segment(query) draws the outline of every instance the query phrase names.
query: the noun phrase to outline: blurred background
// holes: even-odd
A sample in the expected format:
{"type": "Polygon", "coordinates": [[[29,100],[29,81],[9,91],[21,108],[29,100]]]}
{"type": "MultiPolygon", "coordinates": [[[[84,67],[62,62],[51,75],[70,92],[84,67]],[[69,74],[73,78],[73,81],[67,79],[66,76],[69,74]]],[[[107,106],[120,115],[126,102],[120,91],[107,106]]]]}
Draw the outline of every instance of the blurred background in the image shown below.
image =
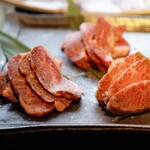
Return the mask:
{"type": "Polygon", "coordinates": [[[72,1],[68,0],[1,0],[0,5],[0,9],[1,21],[0,25],[2,26],[5,17],[6,11],[7,9],[7,13],[10,13],[10,11],[17,15],[22,23],[23,23],[30,26],[62,26],[66,27],[67,25],[68,14],[75,15],[73,16],[77,15],[76,11],[73,7],[71,2],[73,1],[79,9],[81,14],[84,18],[85,21],[91,22],[95,22],[98,16],[101,15],[105,16],[111,23],[116,24],[122,25],[126,25],[128,31],[140,31],[149,32],[150,30],[150,0],[131,0],[133,1],[125,0],[72,0],[72,1]]]}

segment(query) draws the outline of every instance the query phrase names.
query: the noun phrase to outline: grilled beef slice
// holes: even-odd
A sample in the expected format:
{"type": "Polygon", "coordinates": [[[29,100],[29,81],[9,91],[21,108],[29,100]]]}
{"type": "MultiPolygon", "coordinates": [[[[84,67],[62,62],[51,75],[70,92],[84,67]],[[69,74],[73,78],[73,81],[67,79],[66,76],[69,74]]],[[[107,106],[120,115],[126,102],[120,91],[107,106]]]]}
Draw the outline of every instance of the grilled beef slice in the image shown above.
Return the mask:
{"type": "Polygon", "coordinates": [[[9,82],[7,71],[3,71],[5,72],[1,72],[0,75],[0,95],[4,97],[5,97],[12,102],[18,102],[18,100],[14,94],[10,81],[9,82]]]}
{"type": "Polygon", "coordinates": [[[122,73],[109,87],[106,93],[107,93],[107,96],[106,96],[108,100],[116,93],[120,90],[131,84],[136,83],[134,82],[139,82],[143,80],[150,80],[150,60],[146,58],[144,58],[140,60],[135,62],[122,72],[122,73]]]}
{"type": "Polygon", "coordinates": [[[40,83],[37,78],[35,72],[34,73],[30,65],[30,52],[28,53],[21,58],[18,65],[19,66],[19,70],[20,70],[22,74],[24,74],[27,80],[27,81],[30,85],[33,90],[44,100],[48,102],[55,102],[53,101],[57,98],[54,96],[45,89],[44,88],[40,83]]]}
{"type": "Polygon", "coordinates": [[[124,114],[133,113],[137,113],[145,111],[150,110],[150,92],[149,94],[150,86],[150,59],[146,57],[139,52],[137,52],[133,54],[124,58],[120,58],[114,61],[111,65],[108,71],[99,82],[97,91],[96,92],[96,97],[101,106],[105,105],[105,108],[116,114],[122,115],[124,114]]]}
{"type": "Polygon", "coordinates": [[[70,80],[66,79],[58,68],[54,59],[52,56],[45,47],[41,46],[36,46],[38,47],[34,47],[31,51],[30,58],[31,56],[31,66],[32,68],[35,72],[38,79],[45,89],[46,89],[51,93],[56,96],[60,96],[69,99],[76,100],[80,98],[83,93],[83,90],[76,84],[70,80]]]}
{"type": "Polygon", "coordinates": [[[24,56],[21,54],[17,54],[15,55],[9,59],[8,64],[8,75],[14,89],[19,99],[19,101],[21,105],[27,114],[34,116],[35,116],[39,117],[49,113],[50,112],[54,109],[54,103],[49,103],[42,100],[31,88],[27,83],[24,75],[22,74],[21,73],[18,68],[18,64],[19,60],[24,56]]]}
{"type": "Polygon", "coordinates": [[[81,68],[86,69],[87,69],[87,70],[92,68],[91,64],[90,63],[87,55],[85,51],[85,47],[83,42],[82,39],[82,34],[78,31],[74,32],[72,32],[66,35],[64,38],[62,45],[62,51],[66,54],[68,58],[78,66],[81,68]]]}
{"type": "MultiPolygon", "coordinates": [[[[25,54],[20,60],[18,64],[19,68],[19,69],[23,75],[24,74],[25,74],[27,82],[28,82],[31,87],[41,98],[47,102],[54,102],[54,107],[55,105],[56,110],[61,111],[62,111],[71,104],[72,100],[61,97],[57,97],[53,95],[44,88],[38,80],[36,75],[33,71],[30,65],[30,52],[29,52],[25,54]]],[[[58,65],[59,67],[59,62],[58,65]]]]}
{"type": "Polygon", "coordinates": [[[96,97],[100,104],[103,105],[106,103],[104,102],[106,98],[106,92],[110,85],[119,77],[122,72],[132,64],[137,61],[143,59],[145,56],[140,53],[141,52],[137,52],[135,53],[130,55],[125,58],[119,58],[113,61],[109,68],[107,73],[105,74],[101,80],[99,80],[98,87],[96,93],[96,97]]]}
{"type": "Polygon", "coordinates": [[[107,109],[108,109],[112,112],[116,114],[122,115],[129,114],[135,114],[148,111],[150,110],[150,80],[142,80],[144,81],[136,82],[134,83],[129,85],[122,89],[118,92],[113,95],[110,99],[107,104],[107,109]]]}
{"type": "Polygon", "coordinates": [[[130,51],[130,47],[128,42],[124,39],[122,35],[125,31],[125,26],[115,26],[111,24],[103,17],[99,17],[96,23],[89,23],[85,22],[81,23],[79,31],[74,31],[66,35],[62,44],[62,47],[63,51],[71,61],[75,63],[79,67],[87,70],[92,68],[97,69],[103,72],[107,72],[108,69],[113,60],[120,57],[124,57],[128,55],[130,51]]]}

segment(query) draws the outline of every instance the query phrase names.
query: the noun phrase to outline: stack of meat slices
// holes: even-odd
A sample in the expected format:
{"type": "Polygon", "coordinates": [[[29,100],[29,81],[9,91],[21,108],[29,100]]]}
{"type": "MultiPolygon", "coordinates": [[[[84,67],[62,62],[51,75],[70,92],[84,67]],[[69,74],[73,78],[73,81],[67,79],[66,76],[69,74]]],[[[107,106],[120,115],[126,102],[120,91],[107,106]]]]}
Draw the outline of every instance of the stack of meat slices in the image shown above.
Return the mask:
{"type": "Polygon", "coordinates": [[[15,102],[19,102],[27,114],[39,117],[45,115],[49,113],[55,109],[61,113],[65,108],[69,106],[73,100],[79,100],[83,93],[83,90],[76,84],[72,81],[67,79],[62,75],[61,70],[61,62],[52,56],[44,46],[38,46],[33,48],[30,52],[26,53],[20,53],[13,56],[9,59],[8,64],[8,70],[4,72],[0,73],[0,95],[7,97],[10,101],[15,102]]]}
{"type": "Polygon", "coordinates": [[[111,24],[102,17],[99,17],[96,23],[97,24],[84,22],[80,25],[80,30],[71,32],[66,35],[62,43],[62,50],[70,60],[76,64],[79,67],[86,70],[93,69],[97,69],[103,72],[107,72],[108,68],[114,59],[127,56],[128,55],[130,51],[130,47],[128,43],[123,37],[122,35],[125,31],[125,26],[115,26],[111,24]]]}
{"type": "Polygon", "coordinates": [[[108,70],[108,71],[99,82],[98,84],[98,88],[96,92],[96,97],[101,106],[105,106],[107,109],[116,114],[124,115],[125,114],[134,114],[142,112],[149,111],[150,109],[150,59],[146,57],[139,52],[130,55],[124,58],[119,58],[114,61],[113,62],[108,70]]]}

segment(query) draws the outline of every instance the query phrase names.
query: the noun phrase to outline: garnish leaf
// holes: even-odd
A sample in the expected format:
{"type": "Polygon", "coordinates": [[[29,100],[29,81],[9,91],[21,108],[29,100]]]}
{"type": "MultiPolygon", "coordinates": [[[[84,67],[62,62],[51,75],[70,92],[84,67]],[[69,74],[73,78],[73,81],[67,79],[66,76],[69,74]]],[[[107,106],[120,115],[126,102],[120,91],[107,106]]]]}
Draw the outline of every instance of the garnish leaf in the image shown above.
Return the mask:
{"type": "Polygon", "coordinates": [[[68,22],[69,28],[73,29],[78,30],[81,23],[84,22],[84,18],[81,13],[79,7],[72,1],[74,0],[68,0],[68,15],[67,13],[68,17],[68,22]]]}
{"type": "Polygon", "coordinates": [[[98,71],[100,70],[91,69],[87,71],[88,76],[89,75],[93,75],[97,77],[99,79],[101,79],[105,73],[103,72],[98,71]]]}
{"type": "Polygon", "coordinates": [[[23,53],[26,52],[30,51],[30,48],[21,42],[17,40],[18,39],[12,37],[9,35],[1,31],[0,32],[0,44],[2,49],[4,53],[8,59],[12,56],[18,53],[23,52],[23,53]]]}
{"type": "Polygon", "coordinates": [[[132,114],[127,114],[125,115],[119,116],[115,116],[112,120],[112,122],[116,123],[125,118],[131,115],[132,114]]]}

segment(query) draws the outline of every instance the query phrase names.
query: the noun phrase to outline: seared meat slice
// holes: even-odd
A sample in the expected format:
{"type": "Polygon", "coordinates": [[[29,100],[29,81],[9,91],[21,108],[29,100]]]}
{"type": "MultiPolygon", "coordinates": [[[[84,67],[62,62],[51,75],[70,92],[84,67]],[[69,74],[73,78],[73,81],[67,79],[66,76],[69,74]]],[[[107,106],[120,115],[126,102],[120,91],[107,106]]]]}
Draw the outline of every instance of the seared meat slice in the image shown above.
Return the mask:
{"type": "Polygon", "coordinates": [[[82,40],[85,46],[86,47],[90,41],[91,41],[95,38],[96,26],[95,24],[86,22],[82,22],[84,23],[81,23],[80,27],[80,31],[78,32],[81,32],[82,36],[82,39],[84,40],[82,40]]]}
{"type": "MultiPolygon", "coordinates": [[[[95,52],[99,51],[99,49],[93,48],[92,45],[92,44],[86,47],[88,47],[86,50],[87,55],[90,61],[92,66],[93,66],[94,69],[97,69],[101,71],[106,73],[108,68],[109,67],[104,66],[102,62],[103,61],[100,57],[100,60],[95,53],[95,52]]],[[[100,53],[102,52],[100,52],[99,55],[102,55],[100,53]]]]}
{"type": "Polygon", "coordinates": [[[79,31],[75,31],[70,33],[66,35],[62,44],[62,48],[64,52],[70,59],[73,62],[81,68],[87,70],[92,68],[97,69],[101,71],[106,73],[110,65],[113,61],[115,59],[120,57],[124,57],[128,55],[130,51],[130,47],[128,42],[124,39],[122,35],[125,31],[125,26],[115,26],[111,24],[103,17],[99,17],[96,23],[91,23],[85,22],[81,23],[79,31]]]}
{"type": "Polygon", "coordinates": [[[85,47],[82,40],[82,34],[78,31],[74,32],[72,32],[66,35],[62,44],[62,49],[66,55],[70,58],[71,61],[75,63],[75,64],[81,68],[86,69],[87,69],[87,70],[92,68],[91,64],[90,64],[89,60],[85,51],[85,47]]]}
{"type": "Polygon", "coordinates": [[[150,60],[146,58],[144,58],[142,59],[138,61],[137,61],[131,65],[121,73],[119,77],[114,81],[113,82],[109,87],[106,93],[107,100],[108,102],[110,98],[116,93],[120,90],[131,84],[136,83],[134,82],[139,82],[143,80],[150,80],[150,60]]]}
{"type": "Polygon", "coordinates": [[[13,90],[11,86],[11,84],[8,78],[7,71],[3,71],[5,72],[1,72],[0,75],[0,95],[4,97],[5,97],[12,102],[18,102],[18,100],[14,94],[13,90]]]}
{"type": "Polygon", "coordinates": [[[70,80],[66,79],[58,68],[53,58],[46,48],[42,46],[37,46],[31,50],[31,56],[30,54],[31,60],[31,64],[32,68],[35,72],[37,77],[40,82],[44,87],[46,89],[51,93],[56,96],[60,96],[69,99],[76,100],[80,98],[83,93],[83,90],[76,84],[70,80]]]}
{"type": "Polygon", "coordinates": [[[54,102],[56,99],[56,97],[47,91],[41,84],[38,80],[36,75],[35,72],[34,73],[30,65],[30,52],[28,53],[21,58],[18,65],[19,67],[19,71],[20,69],[21,73],[25,75],[28,83],[29,83],[32,89],[44,100],[48,102],[54,102]]]}
{"type": "Polygon", "coordinates": [[[44,88],[38,80],[36,75],[33,71],[30,65],[30,52],[29,52],[25,54],[20,60],[18,64],[19,68],[19,69],[21,72],[21,73],[26,75],[26,79],[29,84],[34,91],[44,100],[47,102],[54,102],[54,104],[55,108],[59,111],[62,111],[71,104],[72,100],[61,97],[57,97],[53,95],[44,88]]]}
{"type": "Polygon", "coordinates": [[[134,114],[143,112],[148,111],[150,110],[150,80],[142,80],[144,81],[136,82],[134,83],[129,85],[122,89],[118,92],[116,93],[112,96],[107,104],[107,109],[108,109],[112,112],[116,114],[124,115],[125,114],[134,114]]]}
{"type": "Polygon", "coordinates": [[[150,110],[150,92],[149,94],[150,86],[150,59],[146,57],[139,52],[137,52],[133,54],[124,58],[116,59],[111,65],[108,71],[99,82],[98,88],[96,92],[96,97],[101,106],[105,105],[105,109],[106,108],[110,111],[116,114],[123,115],[123,114],[134,113],[144,112],[145,111],[150,110]]]}
{"type": "Polygon", "coordinates": [[[112,56],[114,59],[124,57],[128,55],[130,51],[130,47],[127,41],[122,37],[121,37],[117,40],[116,41],[114,45],[114,48],[112,54],[112,56]]]}
{"type": "Polygon", "coordinates": [[[119,77],[122,72],[132,64],[137,61],[142,59],[146,57],[139,52],[137,52],[133,54],[128,56],[125,58],[119,58],[113,61],[108,70],[108,71],[99,82],[98,85],[98,87],[96,93],[96,97],[100,104],[103,105],[104,105],[104,101],[106,98],[106,92],[110,85],[119,77]]]}
{"type": "Polygon", "coordinates": [[[103,40],[104,39],[103,36],[105,36],[100,34],[107,30],[100,28],[101,33],[98,30],[101,25],[100,25],[97,30],[97,25],[96,25],[89,23],[87,23],[85,22],[80,25],[80,29],[83,36],[83,42],[85,46],[87,54],[91,64],[92,64],[93,68],[98,69],[103,72],[107,72],[107,70],[112,61],[113,61],[111,52],[107,45],[106,44],[107,48],[105,50],[103,45],[105,44],[103,40]],[[100,41],[96,39],[99,37],[96,37],[97,35],[102,38],[100,41]]]}
{"type": "Polygon", "coordinates": [[[35,116],[39,117],[49,113],[50,112],[54,109],[54,103],[48,103],[42,100],[31,88],[26,82],[26,80],[23,74],[21,74],[18,68],[18,64],[19,60],[24,56],[21,54],[17,54],[10,58],[8,62],[8,75],[14,89],[16,93],[19,98],[19,101],[21,105],[27,114],[34,116],[35,116]]]}
{"type": "Polygon", "coordinates": [[[61,100],[57,99],[59,100],[56,100],[54,104],[57,111],[62,112],[66,107],[70,106],[70,105],[72,102],[72,100],[63,98],[61,100]]]}

